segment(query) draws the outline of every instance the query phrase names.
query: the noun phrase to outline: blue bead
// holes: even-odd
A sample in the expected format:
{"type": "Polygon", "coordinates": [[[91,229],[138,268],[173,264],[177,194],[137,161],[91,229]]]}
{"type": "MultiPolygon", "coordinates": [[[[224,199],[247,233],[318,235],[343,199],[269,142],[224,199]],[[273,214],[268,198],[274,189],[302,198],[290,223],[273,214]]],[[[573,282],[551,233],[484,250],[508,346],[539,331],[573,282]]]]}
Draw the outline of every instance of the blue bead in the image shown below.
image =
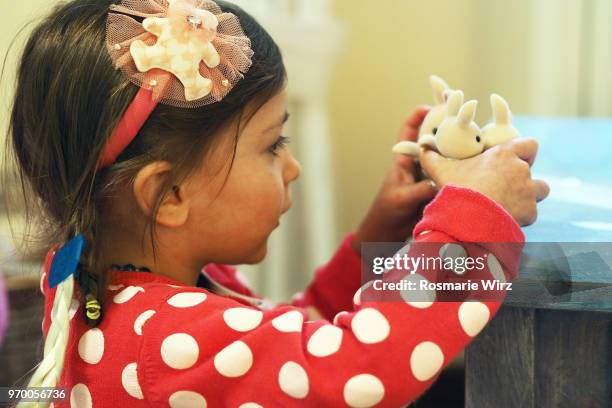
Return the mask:
{"type": "Polygon", "coordinates": [[[83,235],[81,233],[72,239],[56,252],[51,265],[49,279],[49,284],[50,288],[54,288],[71,275],[76,275],[78,266],[84,246],[85,239],[83,235]]]}

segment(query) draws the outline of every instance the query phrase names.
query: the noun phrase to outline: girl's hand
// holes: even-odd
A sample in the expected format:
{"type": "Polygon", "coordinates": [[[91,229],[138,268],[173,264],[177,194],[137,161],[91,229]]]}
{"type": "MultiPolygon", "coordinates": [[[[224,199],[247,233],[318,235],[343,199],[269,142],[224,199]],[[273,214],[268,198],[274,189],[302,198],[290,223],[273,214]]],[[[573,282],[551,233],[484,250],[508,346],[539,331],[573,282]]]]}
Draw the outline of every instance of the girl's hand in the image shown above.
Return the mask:
{"type": "MultiPolygon", "coordinates": [[[[420,218],[420,211],[425,204],[435,196],[437,190],[429,180],[417,181],[414,161],[411,157],[396,155],[390,170],[387,174],[379,191],[365,218],[357,230],[351,246],[359,253],[362,242],[403,242],[409,237],[414,227],[420,218]]],[[[399,141],[417,141],[419,129],[425,117],[431,108],[427,106],[423,106],[416,109],[406,121],[401,129],[399,141]]]]}
{"type": "Polygon", "coordinates": [[[544,181],[532,179],[530,168],[534,161],[537,153],[538,145],[534,139],[527,139],[521,138],[487,150],[483,154],[464,160],[453,160],[445,158],[431,150],[423,151],[421,155],[421,163],[424,169],[440,188],[447,184],[451,184],[476,190],[492,199],[505,208],[516,221],[523,226],[529,225],[535,222],[537,217],[537,208],[536,203],[544,199],[549,195],[550,188],[544,181]]]}

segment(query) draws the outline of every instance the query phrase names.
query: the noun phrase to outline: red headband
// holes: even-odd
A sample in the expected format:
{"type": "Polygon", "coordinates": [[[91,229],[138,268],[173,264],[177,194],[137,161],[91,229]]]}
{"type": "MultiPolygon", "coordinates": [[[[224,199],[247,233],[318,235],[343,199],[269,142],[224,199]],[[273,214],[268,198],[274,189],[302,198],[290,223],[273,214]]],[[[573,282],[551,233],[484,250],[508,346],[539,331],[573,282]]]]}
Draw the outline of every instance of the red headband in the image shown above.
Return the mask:
{"type": "Polygon", "coordinates": [[[99,161],[99,167],[104,168],[113,164],[124,149],[128,146],[138,133],[151,113],[157,105],[158,102],[153,99],[152,91],[141,87],[136,96],[129,106],[115,129],[113,134],[107,142],[99,161]]]}
{"type": "Polygon", "coordinates": [[[104,148],[99,161],[99,167],[103,168],[111,165],[136,136],[158,103],[162,103],[182,108],[195,108],[220,101],[225,97],[250,68],[253,54],[250,41],[245,35],[237,17],[230,13],[224,13],[213,0],[122,0],[121,5],[112,5],[108,16],[106,45],[115,67],[122,70],[140,89],[120,120],[104,148]]]}

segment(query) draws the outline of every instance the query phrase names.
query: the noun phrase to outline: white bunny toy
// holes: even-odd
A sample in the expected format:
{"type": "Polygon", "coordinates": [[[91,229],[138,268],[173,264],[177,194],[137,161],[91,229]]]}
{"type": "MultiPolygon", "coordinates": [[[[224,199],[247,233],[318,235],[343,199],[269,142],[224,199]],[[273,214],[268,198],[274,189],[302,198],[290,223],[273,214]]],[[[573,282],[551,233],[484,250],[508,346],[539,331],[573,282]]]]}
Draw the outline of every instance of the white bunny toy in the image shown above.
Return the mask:
{"type": "Polygon", "coordinates": [[[512,115],[506,100],[497,94],[492,94],[490,98],[491,106],[494,117],[494,122],[489,124],[482,129],[483,136],[485,143],[485,148],[487,149],[497,145],[505,143],[515,138],[520,137],[520,133],[512,124],[512,115]]]}
{"type": "Polygon", "coordinates": [[[440,154],[448,158],[459,159],[465,159],[479,154],[484,151],[484,143],[481,130],[474,121],[478,102],[474,100],[469,101],[463,104],[463,92],[459,91],[455,91],[450,94],[447,104],[447,116],[439,127],[435,137],[435,145],[440,154]]]}
{"type": "Polygon", "coordinates": [[[418,143],[404,141],[397,144],[393,147],[393,152],[418,157],[421,145],[428,144],[435,148],[440,154],[448,158],[457,159],[465,159],[479,154],[484,151],[484,143],[480,129],[474,121],[477,107],[477,101],[469,101],[463,104],[464,95],[462,91],[448,91],[447,110],[445,119],[439,126],[435,136],[431,135],[424,135],[418,143]]]}
{"type": "Polygon", "coordinates": [[[447,83],[440,77],[433,75],[429,77],[430,84],[433,92],[435,104],[425,117],[420,128],[418,141],[420,141],[424,135],[435,135],[437,129],[446,116],[448,92],[450,89],[447,83]]]}

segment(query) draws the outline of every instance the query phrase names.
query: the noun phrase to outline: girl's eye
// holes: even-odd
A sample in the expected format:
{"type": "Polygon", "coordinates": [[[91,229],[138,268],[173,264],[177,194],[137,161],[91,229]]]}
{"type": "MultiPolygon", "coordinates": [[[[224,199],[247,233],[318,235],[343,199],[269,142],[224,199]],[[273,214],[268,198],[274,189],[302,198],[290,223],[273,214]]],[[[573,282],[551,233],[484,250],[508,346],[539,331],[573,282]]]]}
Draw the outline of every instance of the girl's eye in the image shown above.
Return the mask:
{"type": "Polygon", "coordinates": [[[282,149],[284,147],[289,143],[290,139],[289,137],[281,136],[280,136],[274,144],[269,148],[269,152],[275,155],[277,155],[278,150],[282,149]]]}

